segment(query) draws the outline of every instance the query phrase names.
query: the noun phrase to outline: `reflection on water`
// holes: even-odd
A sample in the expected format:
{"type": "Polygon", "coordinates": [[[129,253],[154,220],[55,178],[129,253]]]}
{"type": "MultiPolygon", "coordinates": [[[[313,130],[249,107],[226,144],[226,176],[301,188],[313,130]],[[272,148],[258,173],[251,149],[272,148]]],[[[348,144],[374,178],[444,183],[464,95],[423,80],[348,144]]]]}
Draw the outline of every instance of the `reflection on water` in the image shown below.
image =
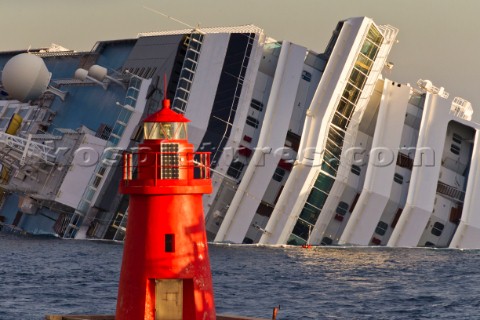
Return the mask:
{"type": "MultiPolygon", "coordinates": [[[[417,249],[315,247],[313,248],[210,245],[210,253],[217,309],[221,313],[232,313],[270,318],[273,306],[281,305],[279,320],[326,319],[478,319],[478,309],[480,305],[480,278],[477,270],[480,260],[480,251],[417,249]]],[[[44,314],[61,313],[82,313],[113,314],[115,307],[118,281],[123,245],[101,242],[19,238],[0,234],[0,282],[0,319],[43,319],[44,314]]]]}
{"type": "MultiPolygon", "coordinates": [[[[480,260],[479,251],[464,252],[455,250],[374,248],[340,247],[315,247],[311,249],[304,249],[296,247],[256,247],[234,246],[230,248],[213,246],[213,250],[217,267],[227,265],[229,261],[256,261],[252,264],[243,265],[244,271],[240,273],[233,267],[230,272],[215,275],[214,280],[219,288],[230,285],[251,293],[262,306],[282,304],[281,319],[415,319],[421,318],[444,319],[476,319],[477,296],[480,292],[480,279],[475,267],[480,260]],[[222,258],[231,251],[235,257],[222,258]],[[237,280],[247,278],[247,282],[237,280]]],[[[227,294],[216,292],[227,301],[231,300],[227,294]]],[[[268,314],[250,313],[267,317],[268,314]]]]}

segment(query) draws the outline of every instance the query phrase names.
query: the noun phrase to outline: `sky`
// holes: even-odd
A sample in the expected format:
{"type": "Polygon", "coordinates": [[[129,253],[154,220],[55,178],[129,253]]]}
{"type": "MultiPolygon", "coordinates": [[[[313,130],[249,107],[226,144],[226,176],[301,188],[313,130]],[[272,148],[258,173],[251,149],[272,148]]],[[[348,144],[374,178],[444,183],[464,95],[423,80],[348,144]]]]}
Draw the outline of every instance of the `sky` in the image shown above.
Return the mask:
{"type": "Polygon", "coordinates": [[[0,0],[2,38],[0,42],[0,51],[43,47],[56,43],[73,50],[90,50],[97,40],[134,38],[140,32],[182,29],[186,26],[146,8],[154,9],[192,26],[208,27],[253,24],[264,29],[266,35],[279,40],[288,40],[321,53],[338,21],[355,16],[368,16],[378,24],[389,24],[399,29],[398,42],[393,48],[389,59],[395,66],[386,77],[399,82],[415,84],[418,79],[430,79],[436,87],[444,87],[451,97],[459,96],[470,101],[477,112],[474,119],[480,119],[480,20],[478,16],[480,9],[480,1],[476,0],[278,0],[143,0],[139,1],[117,0],[0,0]]]}

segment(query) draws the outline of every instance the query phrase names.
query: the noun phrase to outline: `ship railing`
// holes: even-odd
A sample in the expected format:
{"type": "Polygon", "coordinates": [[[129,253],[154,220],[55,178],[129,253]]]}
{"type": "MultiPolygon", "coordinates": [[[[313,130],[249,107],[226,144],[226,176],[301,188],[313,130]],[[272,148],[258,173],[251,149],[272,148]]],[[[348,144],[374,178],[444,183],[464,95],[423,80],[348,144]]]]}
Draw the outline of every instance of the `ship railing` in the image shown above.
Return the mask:
{"type": "Polygon", "coordinates": [[[411,170],[412,170],[413,166],[414,159],[410,158],[409,156],[404,154],[400,152],[398,152],[396,164],[397,165],[403,168],[405,168],[411,170]]]}
{"type": "Polygon", "coordinates": [[[455,201],[461,202],[463,203],[465,196],[465,192],[454,187],[439,181],[437,184],[437,188],[436,192],[451,199],[455,201]]]}
{"type": "Polygon", "coordinates": [[[450,110],[450,113],[457,117],[470,121],[472,118],[473,112],[473,108],[470,102],[464,99],[459,97],[455,97],[452,102],[450,110]]]}
{"type": "Polygon", "coordinates": [[[199,180],[210,179],[211,174],[210,163],[210,152],[190,152],[186,153],[170,152],[160,152],[132,153],[128,152],[123,155],[123,180],[127,186],[130,181],[141,179],[143,183],[157,185],[160,180],[199,180]]]}
{"type": "MultiPolygon", "coordinates": [[[[27,158],[34,157],[43,161],[48,164],[53,164],[55,157],[53,153],[53,148],[45,144],[32,141],[32,137],[30,135],[27,139],[16,136],[10,135],[4,132],[0,132],[0,145],[8,146],[10,148],[20,153],[20,166],[22,166],[27,162],[27,158]]],[[[6,147],[2,147],[0,153],[8,152],[6,147]]]]}

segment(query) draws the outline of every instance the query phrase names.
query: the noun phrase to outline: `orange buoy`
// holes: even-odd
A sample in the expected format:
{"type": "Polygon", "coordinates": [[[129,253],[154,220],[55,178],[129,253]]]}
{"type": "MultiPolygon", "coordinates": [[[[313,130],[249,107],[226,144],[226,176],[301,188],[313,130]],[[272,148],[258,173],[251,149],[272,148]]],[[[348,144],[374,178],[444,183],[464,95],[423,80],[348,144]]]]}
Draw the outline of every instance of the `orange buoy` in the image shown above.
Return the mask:
{"type": "Polygon", "coordinates": [[[163,319],[212,320],[216,319],[213,291],[202,203],[202,195],[213,191],[210,176],[210,153],[193,153],[193,145],[188,142],[187,131],[188,119],[170,109],[170,100],[163,100],[163,109],[144,119],[144,140],[137,153],[125,153],[124,158],[123,177],[120,188],[121,192],[130,196],[127,227],[119,286],[116,314],[116,320],[159,320],[163,319]]]}

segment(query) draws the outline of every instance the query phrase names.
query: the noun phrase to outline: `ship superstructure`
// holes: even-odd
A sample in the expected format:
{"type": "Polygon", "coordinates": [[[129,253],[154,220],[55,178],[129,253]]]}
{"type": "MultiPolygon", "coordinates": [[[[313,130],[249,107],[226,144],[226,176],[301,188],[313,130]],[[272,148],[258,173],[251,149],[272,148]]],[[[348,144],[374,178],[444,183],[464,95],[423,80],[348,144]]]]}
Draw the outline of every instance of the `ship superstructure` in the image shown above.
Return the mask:
{"type": "MultiPolygon", "coordinates": [[[[193,121],[189,124],[190,139],[198,151],[211,151],[213,193],[203,199],[208,240],[218,242],[276,244],[425,246],[467,248],[480,248],[480,220],[476,217],[477,137],[478,124],[471,120],[473,108],[470,102],[458,97],[450,98],[446,91],[427,80],[419,80],[416,86],[398,83],[387,78],[392,65],[387,59],[399,31],[394,27],[377,25],[370,18],[360,17],[339,21],[324,52],[318,53],[291,42],[273,40],[256,26],[196,29],[138,34],[138,38],[98,42],[90,52],[76,52],[57,46],[29,51],[30,55],[40,56],[51,73],[50,90],[26,102],[12,100],[7,89],[0,103],[0,153],[2,188],[0,220],[5,228],[35,234],[54,234],[63,238],[124,240],[128,215],[128,199],[117,191],[122,174],[119,162],[123,151],[137,148],[142,136],[141,120],[156,111],[165,95],[172,99],[172,108],[193,121]],[[162,83],[165,73],[169,83],[162,83]]],[[[25,51],[0,53],[0,67],[25,51]]]]}

